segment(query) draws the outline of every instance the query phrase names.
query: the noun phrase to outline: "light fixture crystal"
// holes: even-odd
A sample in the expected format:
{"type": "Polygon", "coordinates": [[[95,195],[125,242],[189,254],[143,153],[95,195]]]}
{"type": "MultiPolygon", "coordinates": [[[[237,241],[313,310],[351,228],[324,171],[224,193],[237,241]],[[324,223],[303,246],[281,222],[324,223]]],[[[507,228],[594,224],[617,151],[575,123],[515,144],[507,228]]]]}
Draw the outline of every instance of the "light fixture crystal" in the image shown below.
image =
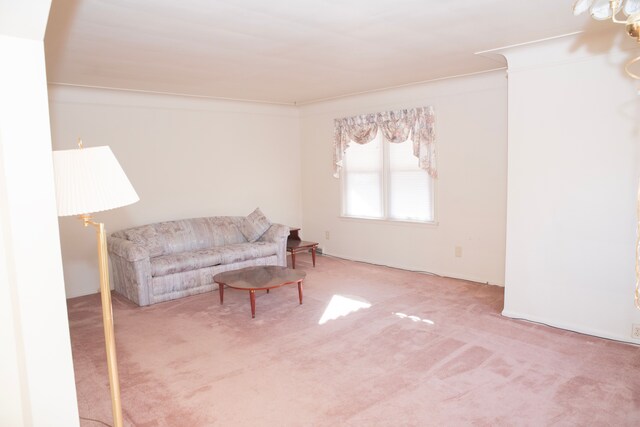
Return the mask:
{"type": "Polygon", "coordinates": [[[573,12],[576,16],[581,14],[587,11],[592,6],[593,0],[577,0],[574,4],[573,8],[573,12]]]}
{"type": "Polygon", "coordinates": [[[611,18],[620,11],[621,4],[610,3],[610,0],[596,0],[591,7],[590,11],[593,18],[597,20],[606,20],[611,18]],[[615,8],[615,14],[611,9],[615,8]]]}
{"type": "Polygon", "coordinates": [[[625,15],[629,16],[640,12],[640,0],[577,0],[574,2],[573,11],[574,15],[580,15],[588,10],[593,18],[599,20],[605,20],[614,18],[622,10],[625,15]]]}
{"type": "Polygon", "coordinates": [[[624,8],[623,8],[625,15],[629,16],[640,12],[640,0],[627,0],[624,5],[624,8]]]}
{"type": "MultiPolygon", "coordinates": [[[[606,20],[611,19],[612,22],[626,25],[626,33],[640,43],[640,0],[575,0],[573,10],[574,15],[579,15],[589,10],[592,17],[597,20],[606,20]],[[618,19],[617,16],[621,10],[627,17],[625,20],[618,19]]],[[[640,80],[640,75],[631,71],[630,67],[640,61],[640,56],[627,62],[625,66],[625,72],[632,78],[640,80]]]]}

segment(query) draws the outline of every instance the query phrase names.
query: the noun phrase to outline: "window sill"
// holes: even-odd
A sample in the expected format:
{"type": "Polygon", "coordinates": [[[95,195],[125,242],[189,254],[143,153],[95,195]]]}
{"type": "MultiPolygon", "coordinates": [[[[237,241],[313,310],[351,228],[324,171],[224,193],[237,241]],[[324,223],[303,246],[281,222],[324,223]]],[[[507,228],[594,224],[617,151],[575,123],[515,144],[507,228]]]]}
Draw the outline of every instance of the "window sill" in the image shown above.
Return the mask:
{"type": "Polygon", "coordinates": [[[383,219],[371,218],[355,217],[340,215],[338,218],[342,221],[350,222],[369,223],[367,224],[376,223],[383,225],[386,225],[408,227],[413,227],[436,228],[440,225],[436,220],[432,221],[421,221],[401,220],[383,219]]]}

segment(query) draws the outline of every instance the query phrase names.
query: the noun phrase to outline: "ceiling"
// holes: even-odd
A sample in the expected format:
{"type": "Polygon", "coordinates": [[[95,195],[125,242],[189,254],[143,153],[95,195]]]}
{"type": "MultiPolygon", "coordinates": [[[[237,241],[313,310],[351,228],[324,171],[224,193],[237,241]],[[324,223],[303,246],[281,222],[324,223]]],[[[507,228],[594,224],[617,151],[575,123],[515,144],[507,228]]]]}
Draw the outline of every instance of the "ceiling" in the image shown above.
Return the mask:
{"type": "Polygon", "coordinates": [[[289,104],[300,104],[452,76],[474,73],[505,67],[504,61],[474,54],[480,51],[591,29],[589,14],[576,17],[572,14],[572,0],[243,0],[53,0],[45,40],[48,83],[110,88],[289,104]]]}

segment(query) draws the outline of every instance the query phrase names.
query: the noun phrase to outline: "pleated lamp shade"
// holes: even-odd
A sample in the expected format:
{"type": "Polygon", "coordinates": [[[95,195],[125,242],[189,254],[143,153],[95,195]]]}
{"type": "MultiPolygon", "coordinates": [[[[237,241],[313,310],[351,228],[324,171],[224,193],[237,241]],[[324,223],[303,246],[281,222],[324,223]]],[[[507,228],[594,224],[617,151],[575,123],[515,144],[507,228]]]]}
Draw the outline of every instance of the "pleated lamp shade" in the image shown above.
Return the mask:
{"type": "Polygon", "coordinates": [[[69,150],[53,151],[54,171],[58,216],[80,215],[103,211],[131,204],[139,200],[138,196],[113,153],[108,146],[81,148],[69,150]]]}

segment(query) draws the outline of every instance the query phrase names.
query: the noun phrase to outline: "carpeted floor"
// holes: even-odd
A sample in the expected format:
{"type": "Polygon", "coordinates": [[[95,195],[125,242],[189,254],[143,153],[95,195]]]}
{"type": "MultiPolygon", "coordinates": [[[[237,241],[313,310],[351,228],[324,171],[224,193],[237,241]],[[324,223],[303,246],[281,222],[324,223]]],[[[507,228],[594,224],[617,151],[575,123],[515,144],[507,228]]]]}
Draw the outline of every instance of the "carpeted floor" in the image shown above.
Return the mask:
{"type": "MultiPolygon", "coordinates": [[[[601,339],[502,317],[503,288],[420,274],[321,256],[314,270],[307,255],[298,256],[296,265],[308,273],[304,285],[304,304],[299,306],[296,285],[256,294],[256,319],[251,319],[248,292],[230,289],[225,292],[225,304],[220,306],[217,291],[140,309],[114,293],[114,313],[125,425],[142,426],[592,426],[640,426],[640,347],[601,339]]],[[[69,314],[80,415],[111,423],[111,410],[105,359],[99,295],[69,299],[69,314]]],[[[82,420],[82,426],[96,426],[100,423],[82,420]]]]}

